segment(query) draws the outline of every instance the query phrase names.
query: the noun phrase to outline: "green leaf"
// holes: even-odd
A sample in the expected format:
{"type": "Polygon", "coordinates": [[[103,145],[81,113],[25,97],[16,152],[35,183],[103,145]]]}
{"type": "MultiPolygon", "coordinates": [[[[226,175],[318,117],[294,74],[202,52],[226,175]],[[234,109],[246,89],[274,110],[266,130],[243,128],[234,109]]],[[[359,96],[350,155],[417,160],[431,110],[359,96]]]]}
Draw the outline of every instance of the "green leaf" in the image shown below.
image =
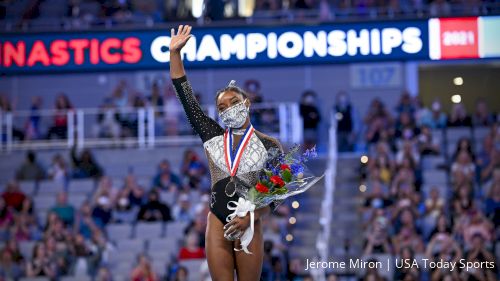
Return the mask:
{"type": "Polygon", "coordinates": [[[291,174],[290,170],[286,169],[285,170],[281,170],[283,171],[281,172],[283,180],[287,183],[291,181],[292,181],[292,172],[291,174]]]}
{"type": "Polygon", "coordinates": [[[266,176],[270,178],[270,177],[274,176],[273,175],[272,171],[266,169],[264,170],[266,175],[266,176]]]}
{"type": "Polygon", "coordinates": [[[283,188],[278,188],[274,190],[274,194],[283,195],[281,194],[286,194],[288,191],[289,190],[285,187],[281,187],[283,188]]]}

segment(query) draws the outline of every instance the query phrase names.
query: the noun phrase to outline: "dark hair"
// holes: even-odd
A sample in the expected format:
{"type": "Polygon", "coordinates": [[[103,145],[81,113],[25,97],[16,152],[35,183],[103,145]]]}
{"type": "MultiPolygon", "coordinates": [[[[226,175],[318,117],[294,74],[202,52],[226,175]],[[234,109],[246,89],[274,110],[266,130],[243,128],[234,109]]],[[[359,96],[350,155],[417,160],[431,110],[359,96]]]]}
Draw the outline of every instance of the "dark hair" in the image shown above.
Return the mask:
{"type": "Polygon", "coordinates": [[[36,154],[32,151],[31,150],[27,152],[27,158],[30,163],[31,163],[35,162],[36,158],[36,154]]]}
{"type": "Polygon", "coordinates": [[[234,85],[230,83],[229,85],[222,89],[216,92],[215,101],[217,104],[217,101],[220,95],[225,92],[230,91],[235,92],[242,96],[243,98],[247,98],[248,97],[245,91],[239,87],[234,85]]]}

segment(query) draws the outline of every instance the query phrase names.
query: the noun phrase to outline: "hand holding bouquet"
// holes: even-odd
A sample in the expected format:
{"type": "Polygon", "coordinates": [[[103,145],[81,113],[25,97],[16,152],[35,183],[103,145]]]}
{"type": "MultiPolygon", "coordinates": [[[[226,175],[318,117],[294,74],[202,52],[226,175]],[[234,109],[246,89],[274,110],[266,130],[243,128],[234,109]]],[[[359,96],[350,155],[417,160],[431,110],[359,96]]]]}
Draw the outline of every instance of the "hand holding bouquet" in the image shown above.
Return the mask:
{"type": "Polygon", "coordinates": [[[235,216],[244,217],[249,211],[251,219],[250,226],[243,234],[240,238],[242,248],[246,253],[250,253],[247,248],[253,236],[254,210],[264,207],[274,202],[274,208],[285,199],[291,196],[304,192],[321,179],[325,175],[315,176],[310,172],[305,163],[311,159],[318,156],[314,148],[307,150],[301,154],[299,151],[300,146],[296,145],[286,154],[276,149],[269,152],[268,159],[264,168],[259,175],[259,179],[255,186],[249,186],[240,181],[237,186],[236,191],[240,197],[238,201],[229,201],[227,208],[234,211],[226,220],[231,221],[235,216]]]}

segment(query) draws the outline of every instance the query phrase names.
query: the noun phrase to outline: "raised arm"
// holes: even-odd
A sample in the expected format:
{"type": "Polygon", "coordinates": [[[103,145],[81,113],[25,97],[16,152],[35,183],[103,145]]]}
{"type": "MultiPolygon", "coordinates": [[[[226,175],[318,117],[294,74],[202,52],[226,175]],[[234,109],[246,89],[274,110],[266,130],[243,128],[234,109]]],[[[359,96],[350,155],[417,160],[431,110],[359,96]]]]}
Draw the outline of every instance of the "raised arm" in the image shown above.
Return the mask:
{"type": "Polygon", "coordinates": [[[188,120],[194,130],[201,138],[203,142],[223,133],[224,131],[222,127],[214,120],[207,116],[194,96],[192,87],[186,76],[181,56],[181,50],[192,36],[190,33],[192,27],[188,25],[180,25],[176,34],[174,29],[171,29],[170,56],[170,74],[176,94],[182,105],[186,114],[188,120]]]}

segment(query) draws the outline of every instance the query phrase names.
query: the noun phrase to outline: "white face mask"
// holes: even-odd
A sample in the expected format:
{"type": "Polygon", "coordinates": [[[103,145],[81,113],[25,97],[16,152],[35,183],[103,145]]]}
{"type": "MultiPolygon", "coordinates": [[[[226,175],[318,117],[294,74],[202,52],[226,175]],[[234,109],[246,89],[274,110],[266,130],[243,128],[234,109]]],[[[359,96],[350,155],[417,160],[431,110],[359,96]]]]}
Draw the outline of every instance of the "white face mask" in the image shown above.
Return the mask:
{"type": "Polygon", "coordinates": [[[249,113],[249,108],[245,105],[246,99],[245,100],[240,103],[239,103],[228,108],[219,114],[219,116],[222,122],[226,127],[231,128],[239,128],[243,126],[246,121],[247,118],[249,113]]]}

